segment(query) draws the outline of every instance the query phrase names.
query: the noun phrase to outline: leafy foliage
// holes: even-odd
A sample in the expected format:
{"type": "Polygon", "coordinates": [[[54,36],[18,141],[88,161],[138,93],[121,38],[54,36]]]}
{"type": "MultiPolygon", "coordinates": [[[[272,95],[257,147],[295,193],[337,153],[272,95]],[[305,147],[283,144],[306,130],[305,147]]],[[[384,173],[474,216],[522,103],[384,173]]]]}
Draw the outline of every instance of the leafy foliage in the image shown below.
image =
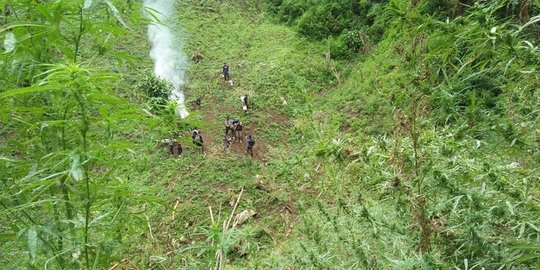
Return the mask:
{"type": "MultiPolygon", "coordinates": [[[[172,90],[172,84],[152,74],[143,77],[138,81],[137,87],[140,91],[146,94],[149,99],[148,101],[150,108],[155,111],[160,112],[165,108],[169,101],[168,100],[172,90]]],[[[174,112],[174,108],[172,111],[174,112]]]]}
{"type": "Polygon", "coordinates": [[[157,98],[167,100],[170,94],[172,88],[170,83],[153,75],[147,75],[142,78],[137,86],[137,88],[143,92],[149,97],[153,98],[157,98]]]}
{"type": "Polygon", "coordinates": [[[283,1],[270,1],[272,9],[282,20],[295,25],[299,33],[305,36],[315,39],[329,39],[330,43],[330,51],[333,57],[344,59],[352,57],[356,53],[361,51],[366,52],[370,46],[369,36],[372,31],[366,31],[374,22],[372,12],[380,6],[379,2],[387,2],[384,1],[290,1],[287,0],[283,1]]]}
{"type": "MultiPolygon", "coordinates": [[[[0,92],[0,98],[7,105],[2,107],[3,122],[1,131],[5,139],[0,147],[6,155],[0,167],[2,190],[0,198],[2,224],[10,224],[0,230],[17,236],[9,244],[17,250],[28,249],[31,255],[29,259],[11,254],[1,260],[8,267],[18,267],[24,265],[29,268],[100,268],[108,265],[127,228],[138,228],[139,220],[130,215],[130,211],[145,194],[121,172],[126,152],[131,146],[118,122],[145,120],[137,110],[114,92],[114,84],[120,80],[116,74],[91,64],[104,54],[104,49],[111,36],[123,33],[124,29],[115,24],[121,20],[116,4],[110,1],[64,1],[51,3],[28,1],[9,1],[11,14],[5,29],[17,37],[16,50],[2,55],[2,69],[5,86],[13,89],[0,92]],[[6,63],[14,64],[18,68],[11,71],[6,63]],[[110,8],[115,18],[106,18],[110,8]],[[19,88],[24,77],[27,87],[19,88]]],[[[148,196],[144,200],[151,203],[153,196],[148,196]]]]}
{"type": "Polygon", "coordinates": [[[539,267],[540,212],[539,207],[539,97],[538,3],[533,1],[321,1],[268,0],[269,7],[284,24],[272,23],[259,1],[182,1],[179,11],[182,26],[189,33],[185,50],[203,55],[199,62],[190,66],[187,98],[203,97],[203,106],[195,107],[189,119],[178,119],[168,103],[157,116],[145,108],[149,98],[166,99],[169,87],[154,77],[138,78],[149,66],[146,47],[141,43],[146,25],[137,17],[140,13],[134,1],[9,1],[13,10],[24,16],[10,17],[1,34],[13,33],[18,41],[13,51],[0,54],[0,98],[4,104],[0,109],[0,240],[0,264],[13,268],[108,268],[205,269],[535,269],[539,267]],[[222,121],[226,115],[238,115],[257,139],[256,150],[260,159],[247,159],[238,153],[221,151],[222,121]],[[206,155],[195,154],[185,130],[197,125],[205,137],[206,155]],[[181,157],[170,158],[160,143],[163,138],[176,138],[185,148],[181,157]],[[227,226],[236,210],[251,209],[258,213],[239,228],[227,226]],[[234,85],[225,84],[219,74],[223,60],[229,62],[234,85]],[[249,93],[251,110],[240,116],[239,96],[249,93]]]}

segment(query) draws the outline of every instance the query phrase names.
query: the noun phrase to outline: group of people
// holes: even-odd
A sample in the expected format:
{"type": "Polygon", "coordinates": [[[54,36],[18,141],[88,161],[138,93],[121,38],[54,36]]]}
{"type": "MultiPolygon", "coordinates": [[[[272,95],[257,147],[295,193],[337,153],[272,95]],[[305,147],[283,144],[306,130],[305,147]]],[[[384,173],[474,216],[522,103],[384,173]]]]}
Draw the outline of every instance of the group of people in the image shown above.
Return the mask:
{"type": "MultiPolygon", "coordinates": [[[[203,138],[201,133],[196,126],[192,129],[191,136],[192,142],[197,148],[197,152],[202,153],[204,153],[204,144],[203,138]]],[[[166,143],[168,143],[167,144],[170,154],[174,156],[178,156],[182,154],[183,150],[181,143],[177,139],[169,140],[168,139],[161,142],[166,143]]],[[[178,137],[182,136],[179,133],[178,137]]]]}
{"type": "Polygon", "coordinates": [[[232,138],[232,140],[238,141],[242,140],[243,132],[243,123],[241,122],[236,118],[232,119],[228,116],[227,117],[224,124],[225,128],[225,137],[227,137],[232,138]],[[229,133],[232,135],[229,137],[229,133]]]}
{"type": "MultiPolygon", "coordinates": [[[[236,118],[231,120],[228,115],[225,121],[225,134],[223,139],[223,143],[224,151],[228,150],[232,142],[236,141],[239,142],[243,140],[243,124],[236,118]],[[229,133],[231,134],[229,137],[229,133]]],[[[253,157],[253,148],[255,144],[255,141],[252,135],[245,136],[247,148],[245,153],[253,157]]],[[[232,83],[229,73],[230,69],[226,62],[223,66],[223,77],[226,82],[232,83]]],[[[248,96],[244,94],[241,98],[243,104],[242,109],[246,114],[249,107],[248,96]]]]}
{"type": "MultiPolygon", "coordinates": [[[[244,134],[243,132],[244,126],[242,122],[235,118],[231,119],[228,115],[225,121],[224,126],[225,134],[223,140],[223,148],[226,152],[230,147],[232,142],[239,142],[244,140],[244,134]]],[[[253,148],[255,144],[255,141],[252,135],[245,136],[247,147],[245,153],[253,157],[253,148]]]]}
{"type": "MultiPolygon", "coordinates": [[[[224,123],[225,133],[223,140],[223,147],[224,151],[228,150],[233,142],[239,142],[245,139],[247,148],[245,153],[253,157],[253,148],[255,144],[255,141],[252,135],[249,135],[244,138],[244,132],[243,134],[244,127],[243,123],[236,118],[231,119],[228,115],[224,123]]],[[[192,143],[196,146],[199,153],[204,153],[204,143],[202,135],[198,128],[194,127],[191,132],[192,143]]],[[[167,141],[171,155],[178,156],[183,152],[182,146],[177,139],[167,141]]],[[[226,63],[224,63],[223,70],[223,76],[226,82],[230,82],[229,67],[226,63]]],[[[242,103],[243,103],[242,108],[245,113],[249,109],[248,96],[246,95],[241,97],[242,103]]],[[[201,102],[201,98],[199,97],[194,101],[194,105],[200,106],[201,102]]]]}

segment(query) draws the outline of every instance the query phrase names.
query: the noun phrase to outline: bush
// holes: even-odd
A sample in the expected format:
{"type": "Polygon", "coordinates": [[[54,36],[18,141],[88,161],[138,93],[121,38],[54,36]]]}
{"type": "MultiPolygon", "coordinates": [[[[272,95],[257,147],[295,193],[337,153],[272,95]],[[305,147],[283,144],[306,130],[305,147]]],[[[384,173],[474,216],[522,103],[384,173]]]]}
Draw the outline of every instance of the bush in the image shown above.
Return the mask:
{"type": "Polygon", "coordinates": [[[340,36],[349,49],[354,52],[368,52],[371,48],[371,43],[369,37],[364,29],[356,29],[354,30],[347,30],[343,32],[340,36]]]}
{"type": "Polygon", "coordinates": [[[344,59],[349,58],[352,54],[352,52],[347,45],[343,37],[341,36],[337,38],[330,37],[328,40],[328,45],[330,54],[333,59],[344,59]]]}
{"type": "Polygon", "coordinates": [[[296,26],[299,33],[304,36],[312,39],[321,40],[329,39],[328,42],[330,51],[333,57],[341,59],[345,59],[350,57],[357,52],[367,52],[371,47],[371,40],[379,40],[381,35],[388,20],[386,18],[379,23],[383,28],[374,27],[372,31],[371,26],[378,21],[378,15],[384,11],[384,7],[388,1],[384,0],[369,1],[365,0],[328,0],[324,1],[320,0],[267,0],[269,4],[269,8],[271,12],[276,13],[280,20],[296,26]]]}
{"type": "Polygon", "coordinates": [[[317,39],[324,39],[331,35],[336,36],[340,35],[343,30],[351,27],[359,19],[355,12],[360,12],[361,8],[357,2],[352,0],[342,1],[333,0],[331,1],[314,1],[300,0],[296,1],[290,0],[268,0],[271,11],[277,14],[280,20],[284,21],[290,24],[295,24],[298,28],[298,32],[307,37],[317,39]]]}
{"type": "Polygon", "coordinates": [[[283,1],[279,0],[274,0],[270,2],[273,7],[271,10],[278,14],[279,18],[284,21],[290,24],[296,21],[296,19],[300,17],[307,9],[307,3],[304,1],[287,0],[283,1]]]}
{"type": "Polygon", "coordinates": [[[298,20],[298,28],[300,33],[306,36],[321,39],[332,35],[336,36],[341,34],[344,29],[349,28],[353,25],[353,19],[354,15],[352,12],[352,4],[333,2],[333,1],[324,5],[316,5],[309,8],[298,20]]]}
{"type": "Polygon", "coordinates": [[[151,74],[152,75],[147,75],[142,78],[137,85],[137,88],[144,93],[148,98],[148,103],[150,107],[154,110],[158,110],[166,105],[172,90],[173,86],[168,82],[151,74]]]}
{"type": "Polygon", "coordinates": [[[172,85],[168,82],[164,80],[153,75],[145,75],[140,81],[137,86],[138,89],[146,94],[149,98],[155,98],[168,99],[172,89],[172,85]]]}
{"type": "Polygon", "coordinates": [[[420,13],[425,14],[439,14],[445,16],[449,16],[454,14],[460,5],[460,1],[456,0],[424,0],[419,4],[419,9],[420,13]]]}

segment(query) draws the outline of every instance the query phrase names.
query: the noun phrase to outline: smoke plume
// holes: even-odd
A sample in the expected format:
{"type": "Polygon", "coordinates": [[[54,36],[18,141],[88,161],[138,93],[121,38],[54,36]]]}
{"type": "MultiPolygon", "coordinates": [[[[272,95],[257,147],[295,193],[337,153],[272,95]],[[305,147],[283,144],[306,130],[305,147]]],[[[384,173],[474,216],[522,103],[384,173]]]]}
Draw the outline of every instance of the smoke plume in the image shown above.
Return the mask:
{"type": "Polygon", "coordinates": [[[173,86],[170,97],[169,98],[177,103],[177,114],[184,119],[188,114],[185,104],[183,90],[185,74],[185,70],[187,65],[187,57],[182,51],[182,43],[180,39],[176,37],[169,26],[174,25],[173,21],[174,17],[175,8],[173,0],[144,0],[144,8],[147,16],[153,21],[148,27],[148,37],[151,44],[150,56],[154,61],[154,74],[158,77],[170,82],[173,86]]]}

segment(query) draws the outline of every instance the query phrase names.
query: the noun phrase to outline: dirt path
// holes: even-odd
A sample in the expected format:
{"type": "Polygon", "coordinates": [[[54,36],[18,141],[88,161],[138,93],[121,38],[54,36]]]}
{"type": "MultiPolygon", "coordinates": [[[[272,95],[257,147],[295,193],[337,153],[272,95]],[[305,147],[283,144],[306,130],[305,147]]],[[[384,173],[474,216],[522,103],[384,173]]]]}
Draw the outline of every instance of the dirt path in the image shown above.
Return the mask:
{"type": "MultiPolygon", "coordinates": [[[[271,114],[261,113],[251,109],[246,116],[242,110],[240,96],[235,90],[234,86],[231,86],[220,80],[219,84],[228,94],[228,99],[238,95],[238,105],[233,107],[225,105],[227,102],[219,101],[217,97],[213,95],[206,94],[200,107],[190,107],[191,111],[200,113],[203,121],[204,127],[200,129],[203,136],[205,147],[205,154],[211,156],[236,155],[244,156],[246,158],[252,158],[246,153],[247,147],[245,136],[249,135],[253,135],[256,141],[256,144],[253,149],[253,159],[260,161],[264,161],[268,151],[268,143],[255,121],[246,121],[248,118],[256,120],[260,119],[261,115],[265,115],[271,117],[278,114],[276,111],[271,114]],[[244,124],[243,137],[241,140],[232,140],[229,149],[224,151],[223,147],[224,127],[224,123],[225,119],[223,115],[235,116],[244,124]]],[[[280,115],[277,118],[281,121],[287,117],[280,115]]]]}

